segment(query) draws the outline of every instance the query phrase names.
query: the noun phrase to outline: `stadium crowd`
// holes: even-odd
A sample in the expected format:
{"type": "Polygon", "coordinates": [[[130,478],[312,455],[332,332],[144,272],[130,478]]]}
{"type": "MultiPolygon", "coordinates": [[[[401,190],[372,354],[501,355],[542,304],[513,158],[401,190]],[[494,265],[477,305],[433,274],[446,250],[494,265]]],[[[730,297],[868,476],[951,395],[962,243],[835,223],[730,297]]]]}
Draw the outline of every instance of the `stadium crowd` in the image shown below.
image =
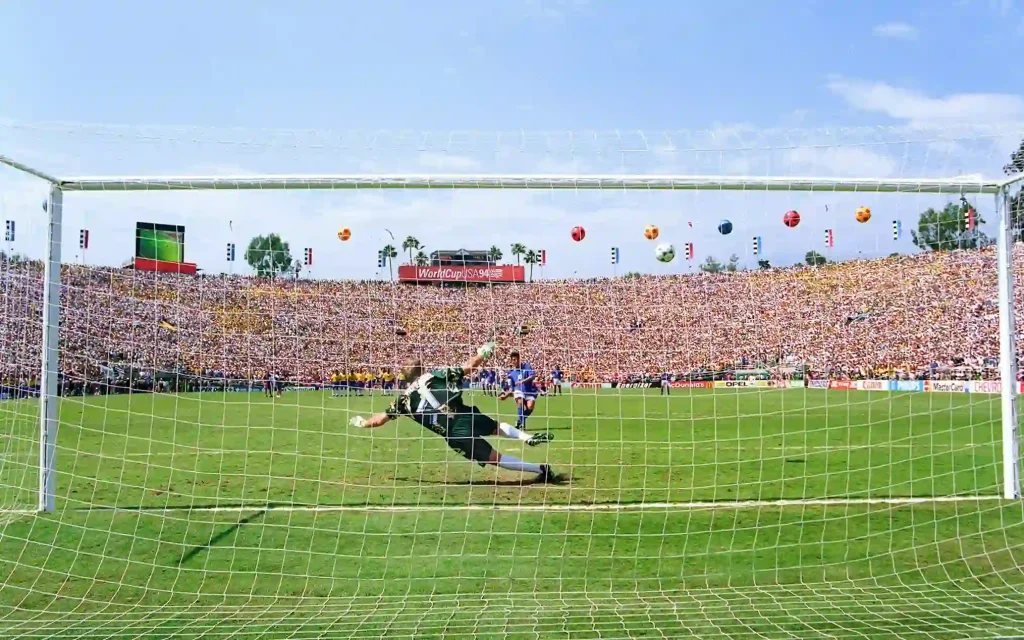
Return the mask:
{"type": "MultiPolygon", "coordinates": [[[[233,276],[180,276],[102,267],[65,266],[62,274],[61,371],[68,381],[98,381],[113,368],[186,373],[201,377],[255,380],[271,371],[295,383],[325,383],[334,372],[392,370],[408,353],[417,352],[430,364],[454,363],[493,333],[544,372],[559,364],[569,381],[598,382],[669,373],[679,378],[760,366],[775,376],[789,376],[805,368],[812,377],[995,378],[998,349],[995,250],[940,252],[829,264],[825,266],[635,278],[545,281],[532,284],[481,286],[445,286],[233,276]]],[[[35,380],[41,359],[42,267],[40,263],[1,264],[3,309],[0,313],[0,335],[4,341],[0,374],[6,382],[35,380]]],[[[1015,249],[1015,270],[1024,274],[1024,248],[1015,249]]],[[[1021,317],[1024,287],[1017,287],[1016,313],[1021,317]]]]}

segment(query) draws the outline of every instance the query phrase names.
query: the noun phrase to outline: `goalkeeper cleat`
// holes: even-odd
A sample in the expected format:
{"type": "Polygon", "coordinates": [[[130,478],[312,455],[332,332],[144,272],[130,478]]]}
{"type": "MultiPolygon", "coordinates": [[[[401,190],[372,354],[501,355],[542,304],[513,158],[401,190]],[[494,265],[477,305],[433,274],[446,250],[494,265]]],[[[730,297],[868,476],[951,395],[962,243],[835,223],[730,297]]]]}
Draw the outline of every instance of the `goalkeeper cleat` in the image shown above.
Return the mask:
{"type": "Polygon", "coordinates": [[[541,467],[541,471],[537,477],[537,482],[547,484],[559,484],[563,482],[565,478],[554,472],[551,466],[544,463],[541,467]]]}
{"type": "Polygon", "coordinates": [[[526,443],[527,445],[532,447],[552,441],[554,439],[554,435],[548,432],[540,432],[533,435],[526,443]]]}

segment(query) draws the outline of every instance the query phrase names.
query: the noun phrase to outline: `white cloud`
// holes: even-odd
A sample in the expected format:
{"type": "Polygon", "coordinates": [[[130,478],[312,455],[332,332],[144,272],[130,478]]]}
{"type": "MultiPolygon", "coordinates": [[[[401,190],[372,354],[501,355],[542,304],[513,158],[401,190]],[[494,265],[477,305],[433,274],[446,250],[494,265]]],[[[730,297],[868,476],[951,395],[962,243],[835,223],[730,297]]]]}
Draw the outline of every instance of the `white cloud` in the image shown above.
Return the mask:
{"type": "Polygon", "coordinates": [[[924,125],[952,121],[987,123],[1010,122],[1024,120],[1024,100],[1019,95],[990,93],[967,93],[953,94],[943,97],[932,97],[918,91],[893,86],[883,82],[875,82],[837,77],[828,82],[827,88],[858,110],[881,113],[896,119],[906,120],[918,125],[924,125]]]}
{"type": "Polygon", "coordinates": [[[878,37],[897,39],[912,40],[917,38],[918,34],[917,28],[909,24],[902,22],[891,22],[878,25],[873,28],[873,34],[878,37]]]}

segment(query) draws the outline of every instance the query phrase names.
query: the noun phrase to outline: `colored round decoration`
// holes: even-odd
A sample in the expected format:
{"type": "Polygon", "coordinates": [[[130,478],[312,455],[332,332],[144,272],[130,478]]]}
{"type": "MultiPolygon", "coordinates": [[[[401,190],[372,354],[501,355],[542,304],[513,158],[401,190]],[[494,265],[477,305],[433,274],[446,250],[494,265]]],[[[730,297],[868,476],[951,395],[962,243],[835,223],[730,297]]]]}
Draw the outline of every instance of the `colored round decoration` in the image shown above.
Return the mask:
{"type": "Polygon", "coordinates": [[[581,226],[577,226],[572,229],[571,236],[574,241],[579,242],[584,239],[586,234],[585,229],[581,226]]]}
{"type": "Polygon", "coordinates": [[[723,220],[718,224],[718,229],[719,233],[723,235],[727,235],[731,233],[733,229],[733,223],[728,220],[723,220]]]}
{"type": "Polygon", "coordinates": [[[349,228],[343,228],[338,231],[337,236],[340,241],[348,241],[351,237],[352,233],[349,228]]]}
{"type": "Polygon", "coordinates": [[[671,262],[674,258],[676,254],[674,246],[669,243],[664,243],[657,246],[655,250],[655,256],[658,261],[665,263],[671,262]]]}
{"type": "Polygon", "coordinates": [[[658,238],[660,232],[658,227],[654,225],[648,225],[644,231],[644,235],[646,239],[650,240],[654,240],[658,238]]]}
{"type": "Polygon", "coordinates": [[[794,210],[790,210],[784,214],[783,219],[783,224],[788,227],[792,228],[797,226],[800,222],[801,218],[800,214],[794,210]]]}
{"type": "Polygon", "coordinates": [[[871,211],[867,206],[862,206],[857,209],[855,213],[855,219],[860,223],[865,223],[869,221],[871,217],[871,211]]]}

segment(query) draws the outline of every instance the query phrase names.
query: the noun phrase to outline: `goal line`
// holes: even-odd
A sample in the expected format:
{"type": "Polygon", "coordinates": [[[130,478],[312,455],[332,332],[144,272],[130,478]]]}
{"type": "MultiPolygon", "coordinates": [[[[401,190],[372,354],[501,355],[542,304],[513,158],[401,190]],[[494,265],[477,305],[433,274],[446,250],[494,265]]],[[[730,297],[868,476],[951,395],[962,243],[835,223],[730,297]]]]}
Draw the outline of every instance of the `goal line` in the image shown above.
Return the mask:
{"type": "MultiPolygon", "coordinates": [[[[456,512],[616,512],[712,510],[737,510],[741,509],[846,506],[903,506],[929,504],[985,502],[1014,502],[996,494],[981,495],[872,498],[823,498],[725,501],[653,502],[632,502],[577,504],[435,504],[421,503],[413,505],[290,505],[286,504],[149,506],[143,507],[94,506],[66,509],[71,513],[114,512],[137,512],[246,513],[250,512],[313,513],[355,513],[376,512],[389,513],[456,512]]],[[[0,510],[0,513],[36,515],[36,510],[0,510]]]]}

